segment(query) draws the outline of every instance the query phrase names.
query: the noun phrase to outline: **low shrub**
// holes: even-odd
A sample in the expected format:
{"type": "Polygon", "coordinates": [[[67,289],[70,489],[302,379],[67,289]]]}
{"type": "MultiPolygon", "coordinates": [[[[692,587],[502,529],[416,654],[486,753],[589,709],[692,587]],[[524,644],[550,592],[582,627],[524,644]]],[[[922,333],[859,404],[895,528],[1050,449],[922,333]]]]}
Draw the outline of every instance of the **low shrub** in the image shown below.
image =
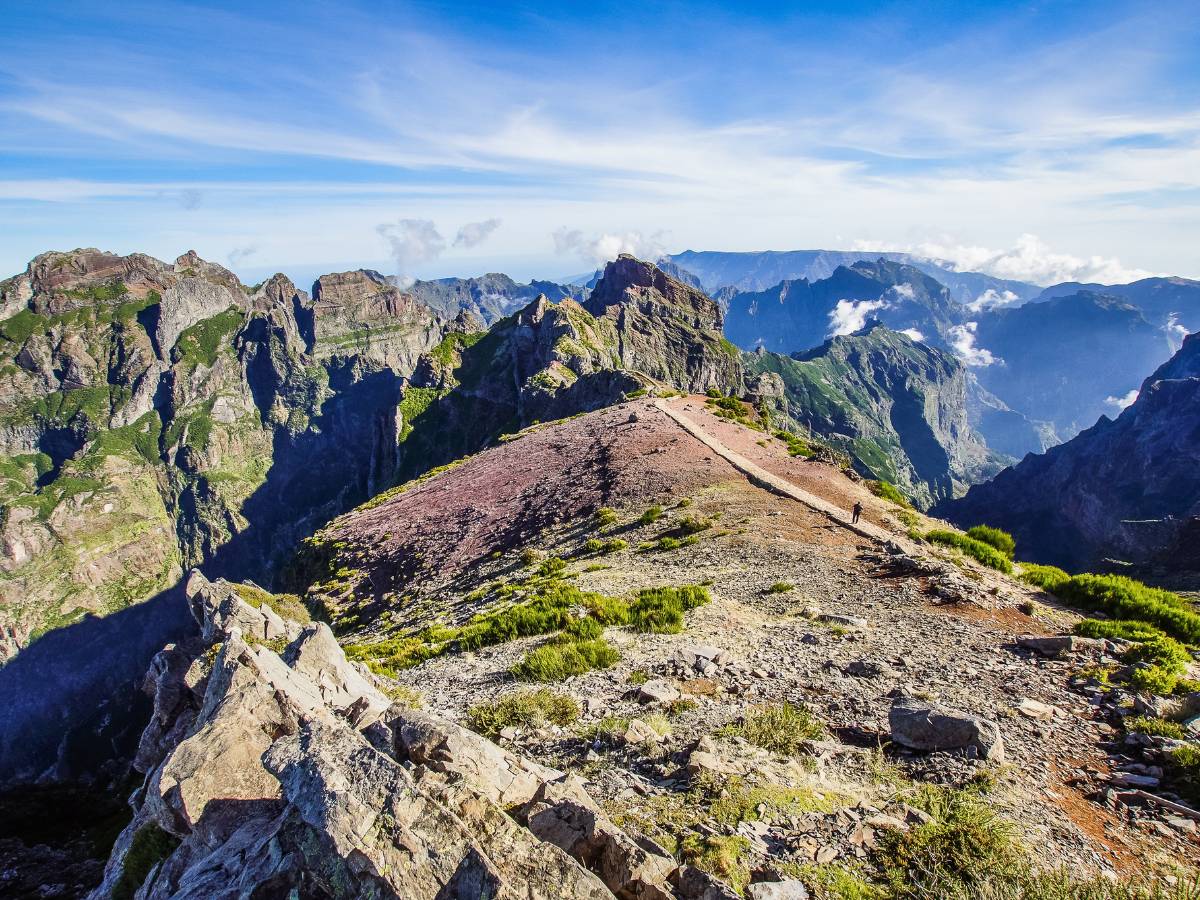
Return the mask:
{"type": "Polygon", "coordinates": [[[828,734],[824,724],[805,707],[786,702],[779,704],[769,704],[757,707],[747,712],[739,723],[728,725],[716,732],[721,736],[742,738],[748,742],[767,750],[785,755],[795,755],[807,742],[824,738],[828,734]]]}
{"type": "Polygon", "coordinates": [[[639,523],[644,526],[652,524],[662,518],[664,514],[661,506],[653,505],[643,512],[639,519],[639,523]]]}
{"type": "Polygon", "coordinates": [[[581,711],[577,702],[569,696],[546,688],[518,691],[504,695],[492,701],[471,706],[467,712],[465,722],[468,728],[494,740],[505,727],[517,727],[530,729],[543,727],[549,724],[564,726],[570,725],[578,719],[581,711]]]}
{"type": "Polygon", "coordinates": [[[537,570],[538,577],[547,578],[552,578],[559,575],[564,572],[567,566],[566,561],[558,557],[551,557],[542,561],[537,570]]]}
{"type": "Polygon", "coordinates": [[[664,587],[639,590],[636,600],[629,606],[629,621],[635,630],[648,633],[677,633],[683,630],[685,612],[710,602],[711,596],[705,587],[697,585],[677,587],[664,587]]]}
{"type": "Polygon", "coordinates": [[[595,521],[599,527],[607,527],[615,524],[618,520],[618,514],[614,509],[607,507],[600,507],[595,514],[595,521]]]}
{"type": "Polygon", "coordinates": [[[1149,622],[1173,637],[1189,643],[1200,643],[1200,616],[1190,604],[1176,594],[1157,588],[1152,588],[1124,576],[1083,574],[1071,577],[1060,585],[1055,592],[1063,601],[1084,609],[1098,610],[1117,618],[1149,622]]]}
{"type": "Polygon", "coordinates": [[[1106,620],[1086,619],[1076,623],[1073,629],[1074,633],[1082,637],[1141,641],[1165,636],[1161,630],[1154,626],[1144,622],[1129,620],[1106,620]]]}
{"type": "Polygon", "coordinates": [[[363,661],[376,674],[392,677],[400,670],[413,667],[439,654],[441,650],[438,646],[425,643],[419,637],[403,636],[373,643],[348,644],[344,648],[347,659],[363,661]]]}
{"type": "Polygon", "coordinates": [[[812,457],[816,451],[805,441],[798,436],[790,432],[783,430],[776,430],[773,435],[786,444],[790,456],[806,458],[812,457]]]}
{"type": "Polygon", "coordinates": [[[1017,881],[1028,869],[1028,858],[1016,838],[1012,825],[999,817],[992,808],[973,791],[942,788],[925,791],[926,812],[934,816],[933,821],[905,831],[889,831],[881,834],[875,858],[891,895],[896,898],[992,896],[984,890],[994,882],[1017,881]]]}
{"type": "Polygon", "coordinates": [[[603,542],[595,538],[587,540],[583,546],[584,553],[589,554],[596,554],[600,553],[603,546],[603,542]]]}
{"type": "Polygon", "coordinates": [[[573,618],[560,633],[563,640],[572,641],[593,640],[602,636],[604,628],[596,619],[590,616],[573,618]]]}
{"type": "Polygon", "coordinates": [[[680,519],[678,527],[678,531],[685,535],[692,535],[711,528],[712,522],[708,518],[697,516],[687,516],[680,519]]]}
{"type": "Polygon", "coordinates": [[[671,536],[661,536],[654,546],[661,551],[667,551],[677,549],[681,544],[680,540],[671,536]]]}
{"type": "Polygon", "coordinates": [[[1011,534],[1000,529],[985,525],[977,525],[967,530],[966,535],[993,547],[1012,560],[1015,550],[1015,541],[1011,534]]]}
{"type": "Polygon", "coordinates": [[[912,503],[896,486],[887,481],[879,480],[865,482],[868,489],[875,495],[887,501],[907,509],[912,509],[912,503]]]}
{"type": "Polygon", "coordinates": [[[928,541],[957,549],[983,565],[1007,574],[1012,573],[1012,563],[1007,557],[990,545],[958,532],[944,529],[933,529],[923,536],[928,541]]]}
{"type": "Polygon", "coordinates": [[[521,681],[555,682],[596,669],[609,668],[619,660],[620,654],[602,638],[578,642],[550,642],[527,653],[520,661],[510,668],[510,673],[521,681]]]}
{"type": "Polygon", "coordinates": [[[794,584],[786,581],[779,581],[774,583],[767,589],[767,593],[776,594],[786,593],[794,590],[794,584]]]}
{"type": "Polygon", "coordinates": [[[1186,735],[1180,724],[1169,720],[1146,716],[1126,717],[1122,723],[1124,730],[1128,733],[1136,733],[1182,740],[1186,735]]]}
{"type": "Polygon", "coordinates": [[[583,605],[591,617],[604,626],[616,626],[628,624],[629,620],[629,605],[619,598],[598,594],[586,594],[583,605]]]}
{"type": "Polygon", "coordinates": [[[622,539],[614,538],[605,541],[600,549],[600,554],[605,555],[622,551],[628,548],[628,542],[622,539]]]}

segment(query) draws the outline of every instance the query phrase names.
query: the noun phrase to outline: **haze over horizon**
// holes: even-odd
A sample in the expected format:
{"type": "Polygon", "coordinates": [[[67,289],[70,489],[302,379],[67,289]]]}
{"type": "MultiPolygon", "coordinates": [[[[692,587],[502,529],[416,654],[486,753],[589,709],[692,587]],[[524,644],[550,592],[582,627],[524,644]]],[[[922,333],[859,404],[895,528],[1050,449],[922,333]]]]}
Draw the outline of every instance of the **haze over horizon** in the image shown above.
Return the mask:
{"type": "Polygon", "coordinates": [[[625,250],[647,258],[688,248],[736,251],[810,249],[908,250],[1000,276],[1046,284],[1066,280],[1121,282],[1156,273],[1200,277],[1200,57],[1200,5],[1148,9],[1132,3],[962,4],[764,4],[749,13],[733,4],[553,5],[472,4],[298,5],[284,18],[266,4],[18,4],[8,5],[6,52],[0,62],[1,276],[19,271],[40,251],[85,246],[171,258],[190,248],[252,280],[279,269],[302,281],[319,271],[364,266],[418,278],[503,271],[520,279],[578,274],[625,250]]]}

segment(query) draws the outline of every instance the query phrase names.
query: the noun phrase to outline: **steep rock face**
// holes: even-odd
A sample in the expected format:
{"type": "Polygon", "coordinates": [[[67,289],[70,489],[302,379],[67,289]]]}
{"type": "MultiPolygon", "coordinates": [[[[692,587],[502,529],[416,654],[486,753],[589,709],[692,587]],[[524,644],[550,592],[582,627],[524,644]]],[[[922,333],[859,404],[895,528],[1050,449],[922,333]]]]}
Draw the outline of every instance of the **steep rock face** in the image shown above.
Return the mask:
{"type": "Polygon", "coordinates": [[[893,482],[923,506],[954,495],[999,468],[999,462],[969,426],[966,405],[967,378],[963,368],[951,355],[930,348],[877,324],[858,334],[833,338],[817,349],[790,358],[762,351],[744,355],[749,375],[774,374],[782,383],[783,399],[767,402],[774,418],[816,435],[847,453],[861,475],[893,482]]]}
{"type": "Polygon", "coordinates": [[[608,266],[585,306],[593,315],[613,320],[619,339],[619,356],[625,368],[671,384],[682,390],[701,392],[713,387],[730,394],[741,384],[741,366],[738,352],[722,335],[723,318],[719,306],[702,292],[670,277],[653,265],[624,254],[608,266]]]}
{"type": "Polygon", "coordinates": [[[439,343],[447,323],[370,272],[329,275],[318,282],[314,301],[279,274],[250,294],[233,274],[188,252],[169,265],[139,253],[125,257],[90,249],[40,255],[23,273],[0,284],[6,318],[0,322],[0,510],[0,661],[46,629],[123,608],[173,584],[184,567],[201,564],[267,581],[275,564],[312,528],[392,482],[398,463],[400,387],[422,353],[439,343]]]}
{"type": "Polygon", "coordinates": [[[1168,358],[1172,350],[1164,332],[1147,321],[1138,309],[1117,297],[1080,291],[1072,295],[979,315],[973,326],[973,346],[987,351],[995,361],[974,368],[981,385],[1014,409],[1033,418],[1050,421],[1061,438],[1068,438],[1094,423],[1102,415],[1119,411],[1115,402],[1137,388],[1142,378],[1168,358]]]}
{"type": "Polygon", "coordinates": [[[913,267],[881,259],[872,262],[860,261],[848,267],[840,265],[826,278],[811,282],[807,279],[784,281],[767,290],[736,294],[730,299],[725,333],[736,345],[748,350],[761,346],[774,352],[791,353],[815,347],[840,330],[854,327],[852,320],[856,318],[860,326],[865,316],[879,320],[894,330],[913,329],[931,344],[943,346],[951,328],[962,319],[962,311],[942,284],[913,267]]]}
{"type": "Polygon", "coordinates": [[[201,637],[160,651],[146,676],[145,689],[155,705],[135,762],[146,783],[133,797],[134,816],[117,841],[94,900],[121,895],[149,898],[234,896],[563,898],[668,900],[675,860],[645,840],[636,843],[608,820],[576,779],[508,752],[455,724],[388,702],[365,667],[348,662],[324,624],[303,624],[243,601],[236,585],[209,582],[197,573],[189,580],[188,593],[201,637]]]}
{"type": "Polygon", "coordinates": [[[1104,418],[1068,442],[1003,471],[989,483],[974,486],[964,498],[936,507],[937,513],[965,526],[985,522],[1011,531],[1017,539],[1019,556],[1077,571],[1103,567],[1109,559],[1169,571],[1197,570],[1195,555],[1179,555],[1196,533],[1196,520],[1200,513],[1200,352],[1200,336],[1194,334],[1186,338],[1180,351],[1143,383],[1137,400],[1114,420],[1104,418]]]}

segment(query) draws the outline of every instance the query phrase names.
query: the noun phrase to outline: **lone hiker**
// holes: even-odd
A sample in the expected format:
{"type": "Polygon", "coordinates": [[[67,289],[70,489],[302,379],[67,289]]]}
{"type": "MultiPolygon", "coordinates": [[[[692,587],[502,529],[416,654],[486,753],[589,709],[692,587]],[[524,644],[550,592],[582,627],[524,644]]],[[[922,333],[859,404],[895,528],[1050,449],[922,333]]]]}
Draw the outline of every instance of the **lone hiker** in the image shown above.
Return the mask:
{"type": "Polygon", "coordinates": [[[852,508],[852,524],[858,524],[863,508],[862,503],[856,501],[852,508]]]}

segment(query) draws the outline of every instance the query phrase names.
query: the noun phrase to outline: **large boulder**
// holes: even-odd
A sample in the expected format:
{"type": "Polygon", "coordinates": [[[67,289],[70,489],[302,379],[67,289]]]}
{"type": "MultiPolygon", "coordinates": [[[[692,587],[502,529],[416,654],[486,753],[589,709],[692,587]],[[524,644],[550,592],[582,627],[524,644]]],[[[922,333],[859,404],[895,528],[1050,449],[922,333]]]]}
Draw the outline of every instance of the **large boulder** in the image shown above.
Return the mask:
{"type": "Polygon", "coordinates": [[[962,749],[977,753],[981,758],[998,763],[1004,762],[1004,746],[998,725],[992,721],[934,703],[903,696],[894,701],[889,713],[889,724],[893,741],[906,748],[922,751],[953,750],[962,749]]]}

